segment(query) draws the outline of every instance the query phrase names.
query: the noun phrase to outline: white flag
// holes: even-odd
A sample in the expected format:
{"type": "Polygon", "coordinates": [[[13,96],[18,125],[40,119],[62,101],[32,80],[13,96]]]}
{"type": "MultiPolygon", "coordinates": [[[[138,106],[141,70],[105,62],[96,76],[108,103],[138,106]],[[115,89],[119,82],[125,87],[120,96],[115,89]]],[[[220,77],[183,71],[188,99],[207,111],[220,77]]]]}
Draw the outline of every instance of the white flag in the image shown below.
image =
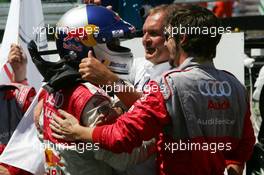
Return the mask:
{"type": "Polygon", "coordinates": [[[1,84],[10,82],[10,78],[8,74],[10,72],[10,68],[6,63],[8,59],[8,54],[10,50],[10,47],[12,43],[18,43],[18,38],[19,34],[18,29],[19,29],[20,7],[20,0],[12,0],[12,4],[11,2],[10,7],[8,18],[6,25],[6,28],[4,33],[3,40],[1,45],[0,54],[0,82],[1,84]]]}
{"type": "Polygon", "coordinates": [[[9,72],[13,73],[9,65],[6,63],[8,59],[8,52],[9,54],[11,44],[14,43],[21,45],[26,54],[28,59],[27,72],[27,77],[29,84],[33,86],[37,89],[39,89],[41,85],[42,77],[34,65],[32,61],[27,48],[27,44],[32,40],[34,40],[40,50],[44,50],[48,48],[47,40],[46,35],[46,31],[44,27],[44,19],[42,10],[41,1],[39,0],[12,0],[10,4],[10,8],[4,35],[1,47],[0,54],[0,83],[6,83],[10,82],[8,76],[9,72]]]}
{"type": "MultiPolygon", "coordinates": [[[[47,40],[44,25],[44,21],[41,3],[41,0],[11,0],[9,13],[0,52],[0,83],[7,83],[10,81],[8,77],[9,72],[11,72],[10,66],[6,63],[11,43],[15,43],[21,45],[27,56],[28,60],[27,73],[27,77],[30,85],[33,85],[36,89],[40,89],[42,78],[33,63],[27,49],[27,44],[32,40],[34,40],[40,50],[45,50],[47,47],[47,40]]],[[[32,104],[22,119],[13,135],[12,136],[6,148],[0,157],[0,162],[2,162],[17,167],[38,175],[43,174],[44,168],[44,154],[42,145],[38,139],[36,129],[33,120],[33,109],[37,102],[37,98],[35,98],[32,103],[32,104]]]]}
{"type": "Polygon", "coordinates": [[[37,135],[37,131],[34,123],[33,116],[34,108],[38,101],[38,97],[41,91],[40,89],[35,98],[16,129],[8,143],[4,151],[0,157],[0,162],[17,167],[32,173],[36,175],[43,175],[45,170],[44,171],[44,166],[45,158],[43,145],[40,141],[37,135]]]}

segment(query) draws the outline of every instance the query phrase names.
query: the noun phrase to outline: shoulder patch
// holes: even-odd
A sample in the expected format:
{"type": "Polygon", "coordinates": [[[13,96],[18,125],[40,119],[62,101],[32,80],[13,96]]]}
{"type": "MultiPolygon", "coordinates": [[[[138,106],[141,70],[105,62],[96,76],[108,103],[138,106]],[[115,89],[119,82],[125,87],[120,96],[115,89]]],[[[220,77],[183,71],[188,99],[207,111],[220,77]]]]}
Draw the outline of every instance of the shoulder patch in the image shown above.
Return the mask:
{"type": "Polygon", "coordinates": [[[163,73],[159,82],[160,84],[160,88],[165,100],[168,100],[172,94],[173,92],[173,90],[169,83],[169,82],[172,78],[171,75],[177,73],[183,72],[187,72],[191,70],[192,68],[191,69],[179,70],[175,69],[173,70],[167,71],[164,73],[163,73]]]}

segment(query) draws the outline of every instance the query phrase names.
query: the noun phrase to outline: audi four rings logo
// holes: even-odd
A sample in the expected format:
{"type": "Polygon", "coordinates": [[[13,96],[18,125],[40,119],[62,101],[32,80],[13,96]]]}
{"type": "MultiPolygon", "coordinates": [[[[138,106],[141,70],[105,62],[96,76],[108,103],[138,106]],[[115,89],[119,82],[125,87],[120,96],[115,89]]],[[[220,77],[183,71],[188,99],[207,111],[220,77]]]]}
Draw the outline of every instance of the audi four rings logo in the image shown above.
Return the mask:
{"type": "Polygon", "coordinates": [[[232,91],[230,84],[226,81],[209,81],[203,80],[199,82],[199,90],[202,95],[207,96],[230,96],[232,91]]]}

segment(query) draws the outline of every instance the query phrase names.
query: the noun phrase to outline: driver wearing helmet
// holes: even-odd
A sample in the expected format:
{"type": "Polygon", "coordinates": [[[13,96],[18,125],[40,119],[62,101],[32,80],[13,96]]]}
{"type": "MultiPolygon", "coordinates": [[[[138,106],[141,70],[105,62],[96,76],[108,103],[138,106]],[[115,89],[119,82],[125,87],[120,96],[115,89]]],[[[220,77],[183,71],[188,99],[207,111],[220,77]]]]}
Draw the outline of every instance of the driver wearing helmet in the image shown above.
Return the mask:
{"type": "Polygon", "coordinates": [[[84,83],[78,71],[78,66],[82,58],[86,57],[88,51],[92,50],[95,55],[104,59],[100,60],[105,63],[113,71],[123,77],[127,76],[132,62],[132,55],[129,49],[118,45],[118,38],[124,36],[132,34],[135,30],[133,26],[124,21],[112,11],[100,6],[90,5],[83,5],[72,9],[62,16],[57,25],[56,40],[57,47],[61,60],[56,63],[46,61],[41,58],[33,42],[29,44],[29,51],[35,64],[47,83],[43,88],[44,89],[39,97],[39,102],[38,107],[42,108],[42,112],[40,118],[40,128],[43,133],[43,139],[42,141],[45,146],[45,156],[46,160],[45,167],[47,174],[71,174],[75,175],[98,174],[112,174],[112,167],[120,169],[125,169],[128,163],[135,163],[150,154],[149,152],[152,150],[143,145],[142,150],[135,151],[134,155],[129,159],[129,154],[117,155],[107,151],[99,149],[99,144],[94,143],[70,142],[63,138],[59,139],[55,138],[51,130],[54,114],[59,115],[59,108],[64,110],[77,117],[72,121],[72,125],[77,122],[84,126],[94,126],[98,123],[100,114],[107,114],[110,116],[118,116],[111,107],[111,98],[99,87],[90,83],[84,83]],[[119,161],[125,157],[128,158],[123,162],[119,161]]]}

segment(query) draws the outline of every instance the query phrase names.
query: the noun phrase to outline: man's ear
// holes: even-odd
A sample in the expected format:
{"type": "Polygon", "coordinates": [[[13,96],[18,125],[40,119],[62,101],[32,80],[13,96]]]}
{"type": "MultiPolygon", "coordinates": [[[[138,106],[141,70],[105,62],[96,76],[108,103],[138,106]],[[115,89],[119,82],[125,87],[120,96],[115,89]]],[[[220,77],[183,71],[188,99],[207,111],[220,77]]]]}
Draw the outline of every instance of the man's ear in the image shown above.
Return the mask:
{"type": "Polygon", "coordinates": [[[182,34],[181,36],[180,34],[180,43],[181,45],[185,45],[186,42],[187,44],[187,35],[186,34],[182,34]]]}

